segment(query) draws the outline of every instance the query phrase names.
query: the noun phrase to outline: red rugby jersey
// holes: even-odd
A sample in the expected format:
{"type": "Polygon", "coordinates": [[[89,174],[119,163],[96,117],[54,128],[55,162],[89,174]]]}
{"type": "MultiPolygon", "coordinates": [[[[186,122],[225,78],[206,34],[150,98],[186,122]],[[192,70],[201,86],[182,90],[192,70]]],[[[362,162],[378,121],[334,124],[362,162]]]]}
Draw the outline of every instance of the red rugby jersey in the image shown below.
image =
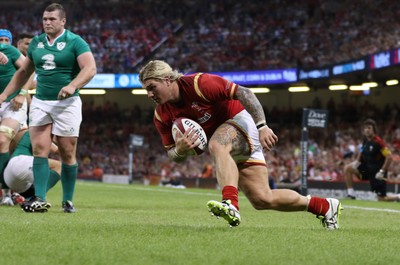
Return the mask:
{"type": "Polygon", "coordinates": [[[157,129],[161,136],[164,147],[168,149],[175,144],[171,133],[173,121],[177,118],[184,117],[191,119],[199,123],[203,128],[208,138],[210,138],[219,125],[223,124],[227,120],[233,118],[237,113],[241,112],[244,108],[240,102],[234,98],[238,85],[219,76],[205,73],[198,73],[190,75],[183,76],[177,80],[178,85],[183,104],[179,105],[168,103],[157,105],[154,114],[154,122],[157,129]]]}

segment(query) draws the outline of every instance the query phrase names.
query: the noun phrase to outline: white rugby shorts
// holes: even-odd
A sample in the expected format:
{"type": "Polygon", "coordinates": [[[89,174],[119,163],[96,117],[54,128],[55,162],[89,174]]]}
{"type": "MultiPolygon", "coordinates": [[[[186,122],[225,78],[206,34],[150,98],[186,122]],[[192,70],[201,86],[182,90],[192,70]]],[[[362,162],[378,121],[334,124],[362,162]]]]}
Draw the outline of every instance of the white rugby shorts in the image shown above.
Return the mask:
{"type": "Polygon", "coordinates": [[[8,163],[4,171],[4,182],[8,185],[10,189],[18,193],[22,193],[29,189],[33,185],[34,181],[32,168],[33,166],[33,162],[34,156],[20,155],[11,158],[8,163]]]}
{"type": "Polygon", "coordinates": [[[265,156],[264,158],[263,150],[259,138],[259,133],[253,120],[250,114],[245,110],[243,110],[231,119],[226,122],[232,124],[247,138],[247,142],[250,147],[251,151],[250,155],[245,155],[233,156],[234,161],[238,164],[262,164],[266,165],[265,156]]]}
{"type": "Polygon", "coordinates": [[[40,126],[52,123],[52,132],[54,135],[66,137],[78,137],[79,135],[80,125],[82,121],[82,102],[79,96],[74,96],[61,100],[41,100],[35,97],[32,98],[29,114],[29,126],[40,126]]]}
{"type": "Polygon", "coordinates": [[[24,102],[20,109],[16,111],[12,110],[12,103],[10,102],[3,102],[0,107],[0,120],[5,120],[3,119],[9,118],[17,121],[20,123],[20,127],[23,127],[24,124],[26,124],[27,118],[27,102],[26,97],[24,101],[24,102]]]}

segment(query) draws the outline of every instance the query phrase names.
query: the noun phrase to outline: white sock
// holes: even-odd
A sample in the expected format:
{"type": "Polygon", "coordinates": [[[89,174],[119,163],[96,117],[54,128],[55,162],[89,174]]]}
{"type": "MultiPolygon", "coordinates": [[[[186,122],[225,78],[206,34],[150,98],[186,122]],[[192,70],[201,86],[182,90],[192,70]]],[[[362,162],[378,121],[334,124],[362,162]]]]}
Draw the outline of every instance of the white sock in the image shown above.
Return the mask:
{"type": "Polygon", "coordinates": [[[353,196],[354,196],[354,189],[352,188],[348,188],[347,191],[348,195],[353,196]]]}

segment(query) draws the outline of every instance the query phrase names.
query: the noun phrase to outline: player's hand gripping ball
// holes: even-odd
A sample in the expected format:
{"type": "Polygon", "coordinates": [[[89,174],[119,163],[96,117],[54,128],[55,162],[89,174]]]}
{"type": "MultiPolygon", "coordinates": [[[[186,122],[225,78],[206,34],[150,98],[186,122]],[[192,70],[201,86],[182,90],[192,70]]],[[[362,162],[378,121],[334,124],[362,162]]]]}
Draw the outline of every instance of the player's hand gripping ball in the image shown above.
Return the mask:
{"type": "Polygon", "coordinates": [[[175,142],[178,134],[181,136],[190,128],[194,128],[195,132],[199,137],[196,142],[199,142],[199,145],[188,152],[189,155],[199,155],[204,152],[207,147],[207,137],[205,133],[203,128],[198,123],[193,120],[187,118],[181,117],[175,120],[172,127],[172,135],[175,142]]]}

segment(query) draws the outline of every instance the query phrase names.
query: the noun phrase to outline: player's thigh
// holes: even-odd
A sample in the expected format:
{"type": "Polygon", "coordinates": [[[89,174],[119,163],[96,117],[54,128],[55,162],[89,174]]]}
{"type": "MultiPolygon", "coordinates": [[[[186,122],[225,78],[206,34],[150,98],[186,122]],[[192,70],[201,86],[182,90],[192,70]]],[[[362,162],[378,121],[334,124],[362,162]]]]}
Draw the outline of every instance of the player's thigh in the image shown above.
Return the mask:
{"type": "Polygon", "coordinates": [[[351,175],[348,176],[350,176],[354,175],[358,178],[361,178],[361,174],[359,170],[360,166],[361,168],[362,166],[358,161],[354,161],[346,165],[344,171],[351,175]]]}
{"type": "Polygon", "coordinates": [[[45,101],[41,100],[33,96],[29,110],[29,126],[41,126],[45,125],[50,124],[52,123],[52,119],[49,113],[52,110],[53,106],[51,103],[50,105],[45,101]]]}
{"type": "Polygon", "coordinates": [[[44,124],[46,125],[38,126],[30,126],[29,128],[30,138],[32,145],[33,152],[34,156],[47,157],[50,151],[52,142],[51,132],[51,128],[52,128],[51,124],[44,124]]]}
{"type": "Polygon", "coordinates": [[[266,167],[262,165],[256,165],[252,166],[240,167],[239,172],[239,188],[246,196],[251,202],[257,200],[263,199],[267,199],[271,194],[271,190],[269,186],[268,177],[268,171],[266,167]]]}

